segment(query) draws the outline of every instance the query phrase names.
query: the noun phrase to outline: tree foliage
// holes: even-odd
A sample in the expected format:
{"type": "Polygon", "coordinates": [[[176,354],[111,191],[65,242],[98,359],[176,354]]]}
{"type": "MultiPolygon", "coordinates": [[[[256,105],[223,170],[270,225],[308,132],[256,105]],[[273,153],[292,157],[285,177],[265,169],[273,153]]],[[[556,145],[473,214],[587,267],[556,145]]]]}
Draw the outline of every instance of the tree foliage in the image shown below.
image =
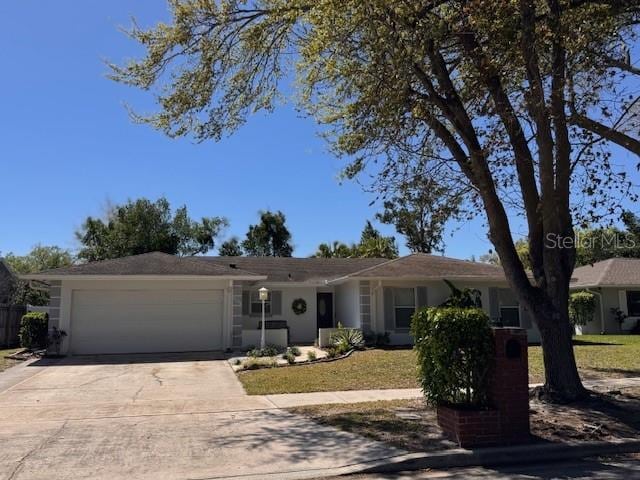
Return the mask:
{"type": "Polygon", "coordinates": [[[350,246],[344,243],[337,241],[335,241],[330,244],[328,243],[321,243],[318,247],[316,252],[312,257],[325,258],[349,258],[357,256],[356,249],[357,248],[355,244],[350,246]]]}
{"type": "Polygon", "coordinates": [[[637,39],[640,6],[636,0],[446,0],[442,1],[354,0],[312,2],[308,0],[197,0],[170,0],[173,21],[144,31],[136,26],[128,33],[146,49],[146,56],[123,66],[113,65],[113,79],[157,93],[159,112],[136,118],[174,136],[193,135],[197,140],[218,139],[239,127],[251,112],[273,109],[284,77],[295,68],[300,103],[320,124],[334,151],[353,160],[344,173],[350,178],[366,170],[372,172],[376,189],[382,198],[400,182],[410,182],[417,172],[457,192],[466,189],[471,210],[485,214],[491,239],[510,284],[541,331],[547,393],[569,401],[584,394],[573,355],[568,310],[569,283],[576,257],[575,248],[557,248],[546,243],[549,238],[573,238],[574,224],[582,226],[619,211],[619,196],[635,197],[625,171],[610,161],[612,143],[639,155],[638,119],[637,68],[628,60],[637,39]],[[514,244],[508,210],[513,210],[525,217],[532,275],[528,275],[514,244]]]}
{"type": "MultiPolygon", "coordinates": [[[[7,264],[16,274],[29,274],[71,265],[75,260],[68,250],[55,246],[45,246],[38,244],[27,254],[23,256],[19,256],[9,252],[4,259],[7,264]]],[[[48,291],[44,288],[34,288],[30,287],[28,282],[17,280],[13,285],[10,302],[14,304],[41,306],[48,305],[49,299],[48,291]]]]}
{"type": "Polygon", "coordinates": [[[218,253],[221,256],[242,256],[243,254],[242,248],[239,241],[238,237],[233,237],[223,242],[219,248],[218,253]]]}
{"type": "Polygon", "coordinates": [[[281,212],[262,211],[260,214],[260,222],[254,225],[250,225],[245,239],[241,245],[247,256],[255,256],[291,257],[293,252],[293,247],[290,242],[291,240],[291,235],[285,223],[286,221],[285,215],[281,212]]]}
{"type": "MultiPolygon", "coordinates": [[[[576,266],[590,265],[607,259],[619,257],[624,258],[640,258],[640,230],[639,221],[636,215],[629,211],[625,211],[622,215],[625,230],[612,226],[576,229],[572,241],[575,245],[576,254],[575,261],[576,266]]],[[[530,269],[531,265],[529,258],[529,244],[525,239],[519,239],[515,244],[518,255],[525,268],[530,269]]],[[[501,264],[498,257],[493,251],[481,256],[481,261],[498,265],[501,264]]]]}
{"type": "Polygon", "coordinates": [[[578,291],[570,294],[569,303],[569,312],[571,321],[573,325],[584,325],[593,320],[596,308],[596,298],[593,293],[586,291],[578,291]]]}
{"type": "Polygon", "coordinates": [[[384,236],[367,220],[361,234],[360,243],[349,245],[335,240],[332,244],[323,243],[319,245],[314,257],[329,258],[385,258],[392,259],[398,257],[399,253],[395,238],[391,236],[387,237],[384,236]]]}
{"type": "Polygon", "coordinates": [[[444,279],[444,281],[450,289],[450,296],[439,306],[442,307],[471,308],[482,308],[481,291],[474,288],[465,288],[461,289],[455,286],[451,281],[444,279]]]}
{"type": "Polygon", "coordinates": [[[410,251],[429,254],[435,251],[443,251],[444,246],[443,239],[444,228],[448,220],[461,215],[462,194],[458,192],[452,195],[448,187],[429,178],[418,177],[413,180],[401,183],[383,202],[383,211],[377,214],[376,218],[382,223],[394,225],[397,232],[405,237],[407,247],[410,251]]]}
{"type": "Polygon", "coordinates": [[[216,237],[227,224],[226,219],[219,217],[204,217],[198,222],[189,217],[186,206],[182,206],[173,213],[168,200],[163,197],[154,202],[144,198],[129,201],[125,204],[112,207],[108,212],[105,219],[88,217],[76,235],[82,246],[77,257],[86,261],[97,261],[157,251],[169,254],[188,256],[207,252],[214,247],[216,237]]]}

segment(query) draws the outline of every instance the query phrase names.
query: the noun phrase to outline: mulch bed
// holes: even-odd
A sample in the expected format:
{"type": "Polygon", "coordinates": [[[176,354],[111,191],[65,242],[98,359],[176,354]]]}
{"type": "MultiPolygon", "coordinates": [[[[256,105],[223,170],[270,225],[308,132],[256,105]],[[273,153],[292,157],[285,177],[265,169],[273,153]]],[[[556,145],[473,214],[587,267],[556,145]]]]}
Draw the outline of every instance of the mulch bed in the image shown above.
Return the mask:
{"type": "Polygon", "coordinates": [[[640,433],[640,388],[635,387],[605,392],[592,392],[588,399],[568,405],[555,405],[531,400],[531,426],[532,434],[541,439],[554,442],[569,441],[605,441],[621,438],[636,438],[640,433]]]}

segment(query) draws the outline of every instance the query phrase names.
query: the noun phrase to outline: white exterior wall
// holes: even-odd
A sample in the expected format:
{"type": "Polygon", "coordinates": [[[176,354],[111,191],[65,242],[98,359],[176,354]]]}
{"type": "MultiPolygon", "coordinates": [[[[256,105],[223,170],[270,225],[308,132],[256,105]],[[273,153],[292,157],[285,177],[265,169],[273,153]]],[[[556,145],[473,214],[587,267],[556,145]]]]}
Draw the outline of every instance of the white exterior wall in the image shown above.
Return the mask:
{"type": "MultiPolygon", "coordinates": [[[[249,287],[242,287],[246,290],[251,290],[258,289],[263,286],[270,290],[274,290],[282,292],[282,311],[281,315],[266,316],[266,320],[285,320],[289,328],[290,340],[291,343],[311,343],[315,342],[317,335],[316,329],[317,323],[317,296],[318,288],[314,286],[309,287],[305,286],[298,287],[292,286],[280,286],[276,284],[262,284],[249,287]],[[296,315],[292,309],[292,304],[294,300],[300,298],[304,299],[307,305],[307,310],[304,314],[296,315]]],[[[257,329],[262,315],[244,315],[242,316],[243,330],[250,330],[257,329]]]]}
{"type": "MultiPolygon", "coordinates": [[[[576,334],[598,334],[603,333],[612,334],[627,333],[636,323],[640,317],[628,317],[621,327],[611,312],[611,308],[618,308],[627,314],[626,293],[627,289],[617,288],[603,288],[592,288],[587,290],[595,294],[596,300],[596,309],[593,320],[585,325],[576,327],[576,334]],[[601,319],[604,318],[604,323],[601,319]]],[[[628,288],[628,290],[640,290],[640,286],[638,287],[628,288]]]]}
{"type": "Polygon", "coordinates": [[[335,323],[340,322],[344,326],[350,328],[360,328],[359,282],[355,280],[351,280],[335,287],[334,299],[335,309],[335,323]]]}
{"type": "Polygon", "coordinates": [[[73,292],[79,290],[152,290],[156,289],[165,290],[224,290],[223,326],[222,324],[223,348],[229,348],[232,344],[231,336],[232,332],[231,315],[231,283],[228,281],[212,279],[167,279],[139,280],[121,279],[101,280],[85,279],[63,280],[61,286],[60,305],[58,327],[69,335],[64,340],[61,350],[61,354],[67,354],[72,340],[72,330],[71,325],[73,292]]]}
{"type": "MultiPolygon", "coordinates": [[[[391,287],[410,288],[423,287],[427,287],[427,306],[437,306],[444,302],[450,295],[450,289],[446,283],[440,280],[436,281],[421,281],[417,280],[393,281],[389,280],[381,281],[373,280],[371,283],[373,309],[372,310],[372,329],[378,333],[385,333],[386,329],[384,319],[384,302],[383,287],[391,287]]],[[[481,293],[482,309],[490,316],[490,307],[489,288],[494,287],[503,288],[507,288],[506,284],[492,283],[454,281],[453,284],[459,289],[472,288],[478,289],[481,293]]],[[[413,341],[410,335],[405,332],[389,332],[391,343],[399,345],[404,344],[411,344],[413,341]]],[[[533,326],[526,331],[530,342],[538,342],[540,337],[537,328],[533,326]]]]}

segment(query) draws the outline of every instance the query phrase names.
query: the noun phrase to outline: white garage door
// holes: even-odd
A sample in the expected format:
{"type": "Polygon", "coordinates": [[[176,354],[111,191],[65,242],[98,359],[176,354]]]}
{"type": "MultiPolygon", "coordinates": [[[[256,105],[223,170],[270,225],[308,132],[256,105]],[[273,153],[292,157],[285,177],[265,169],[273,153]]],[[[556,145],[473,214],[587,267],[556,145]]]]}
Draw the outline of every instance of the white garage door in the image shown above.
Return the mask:
{"type": "Polygon", "coordinates": [[[73,290],[70,341],[73,354],[174,352],[218,350],[222,347],[223,290],[73,290]]]}

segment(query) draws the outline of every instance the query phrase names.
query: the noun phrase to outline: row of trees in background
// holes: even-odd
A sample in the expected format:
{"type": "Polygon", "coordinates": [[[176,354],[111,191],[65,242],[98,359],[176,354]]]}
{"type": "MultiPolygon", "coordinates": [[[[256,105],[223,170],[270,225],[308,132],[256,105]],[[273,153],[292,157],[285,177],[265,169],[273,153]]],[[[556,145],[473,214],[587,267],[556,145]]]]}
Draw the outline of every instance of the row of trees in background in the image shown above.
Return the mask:
{"type": "MultiPolygon", "coordinates": [[[[625,211],[621,217],[624,228],[612,227],[582,228],[575,231],[575,242],[576,257],[575,262],[576,266],[588,265],[614,257],[633,258],[640,258],[640,218],[631,211],[625,211]]],[[[529,243],[525,238],[515,241],[515,247],[521,262],[530,270],[531,264],[529,252],[529,243]]],[[[496,252],[490,252],[480,257],[480,261],[500,265],[500,260],[496,252]]]]}
{"type": "Polygon", "coordinates": [[[370,221],[367,221],[361,234],[360,243],[348,245],[339,241],[335,241],[331,243],[321,243],[318,247],[317,252],[312,256],[323,258],[388,258],[390,259],[398,257],[399,251],[394,236],[383,236],[378,230],[374,228],[370,221]]]}

